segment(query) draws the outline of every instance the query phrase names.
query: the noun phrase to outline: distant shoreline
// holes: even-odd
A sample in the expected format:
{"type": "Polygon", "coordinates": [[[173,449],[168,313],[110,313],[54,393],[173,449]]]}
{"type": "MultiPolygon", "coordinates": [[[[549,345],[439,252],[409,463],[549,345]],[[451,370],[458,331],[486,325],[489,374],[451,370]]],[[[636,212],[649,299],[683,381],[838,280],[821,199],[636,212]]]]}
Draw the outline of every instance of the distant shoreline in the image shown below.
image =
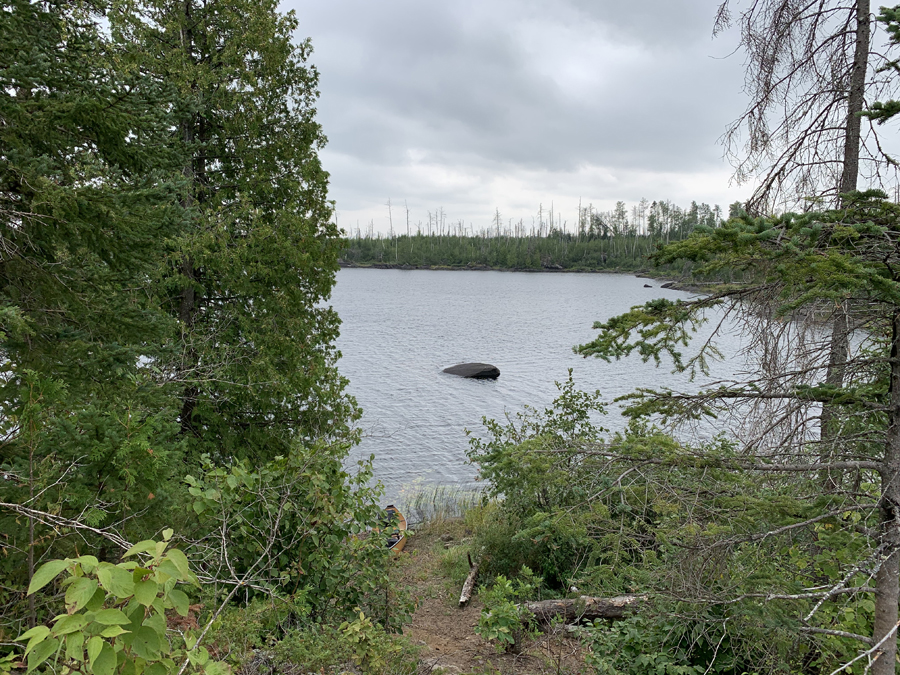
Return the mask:
{"type": "Polygon", "coordinates": [[[414,265],[383,263],[375,263],[361,264],[339,259],[339,266],[344,269],[404,270],[408,271],[419,270],[444,271],[486,271],[532,273],[598,274],[623,274],[652,280],[665,285],[666,289],[698,293],[706,293],[718,283],[707,283],[687,282],[662,275],[658,276],[646,269],[632,270],[613,268],[591,269],[569,269],[558,266],[537,268],[513,268],[471,264],[466,266],[420,265],[414,265]]]}

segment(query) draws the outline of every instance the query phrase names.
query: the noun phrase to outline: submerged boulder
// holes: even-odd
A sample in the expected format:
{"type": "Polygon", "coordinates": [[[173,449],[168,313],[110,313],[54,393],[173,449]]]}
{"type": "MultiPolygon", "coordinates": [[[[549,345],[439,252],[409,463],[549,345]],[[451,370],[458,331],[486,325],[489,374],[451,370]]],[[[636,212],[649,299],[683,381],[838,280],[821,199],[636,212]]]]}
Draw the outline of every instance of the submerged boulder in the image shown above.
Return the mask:
{"type": "Polygon", "coordinates": [[[443,372],[461,377],[475,379],[495,379],[499,377],[500,373],[499,369],[493,365],[482,363],[465,363],[449,367],[444,369],[443,372]]]}

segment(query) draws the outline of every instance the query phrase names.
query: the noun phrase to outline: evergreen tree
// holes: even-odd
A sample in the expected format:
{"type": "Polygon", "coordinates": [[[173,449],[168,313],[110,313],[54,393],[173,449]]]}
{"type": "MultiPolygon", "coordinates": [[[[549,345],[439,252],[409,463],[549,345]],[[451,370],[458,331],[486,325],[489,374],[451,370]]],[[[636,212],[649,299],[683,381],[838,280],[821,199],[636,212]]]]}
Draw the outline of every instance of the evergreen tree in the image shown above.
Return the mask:
{"type": "MultiPolygon", "coordinates": [[[[101,527],[154,504],[153,496],[163,488],[178,450],[174,417],[165,386],[158,386],[154,372],[165,356],[161,346],[173,335],[174,323],[155,303],[150,280],[161,259],[163,242],[179,234],[181,219],[163,140],[169,131],[171,99],[164,88],[140,75],[123,74],[100,31],[102,4],[15,0],[4,3],[0,16],[0,326],[0,422],[3,439],[0,502],[24,505],[101,527]]],[[[37,561],[67,531],[42,527],[32,518],[23,520],[4,510],[0,516],[0,531],[4,532],[0,597],[7,608],[24,600],[21,592],[37,561]]],[[[53,556],[69,552],[55,548],[53,556]]]]}
{"type": "Polygon", "coordinates": [[[172,252],[165,288],[169,310],[182,326],[177,358],[166,369],[181,386],[180,431],[195,453],[262,458],[285,454],[291,437],[326,437],[343,434],[355,409],[335,368],[339,319],[331,308],[322,305],[333,285],[340,242],[327,197],[327,177],[316,154],[326,140],[315,118],[317,71],[306,63],[312,48],[309,41],[291,42],[298,23],[293,14],[279,15],[275,0],[146,0],[117,0],[112,22],[114,34],[137,67],[178,88],[179,142],[184,157],[182,170],[188,185],[181,199],[191,215],[190,229],[172,252]]]}
{"type": "MultiPolygon", "coordinates": [[[[700,272],[737,268],[747,273],[747,282],[728,287],[717,295],[687,303],[658,300],[601,324],[598,339],[578,348],[579,353],[614,359],[637,350],[645,360],[669,355],[680,369],[702,367],[708,344],[687,361],[680,352],[704,312],[719,305],[744,318],[747,331],[763,347],[760,368],[749,381],[724,384],[696,394],[644,391],[635,394],[632,415],[659,414],[671,418],[727,415],[760,423],[743,431],[738,459],[731,464],[735,470],[763,471],[783,485],[809,486],[809,477],[819,481],[818,494],[805,501],[815,512],[796,509],[779,532],[796,531],[809,516],[823,521],[835,514],[859,513],[854,519],[841,515],[827,527],[846,545],[837,569],[819,569],[806,583],[833,582],[838,589],[857,584],[862,589],[842,598],[862,619],[842,636],[868,646],[873,674],[886,675],[895,673],[900,567],[900,480],[900,277],[897,272],[898,207],[885,201],[883,192],[847,194],[845,208],[822,213],[753,219],[745,214],[718,229],[701,227],[695,235],[656,254],[662,264],[685,258],[701,265],[700,272]],[[842,362],[843,378],[836,384],[821,375],[830,368],[831,341],[817,336],[816,318],[828,318],[836,305],[842,306],[854,324],[865,328],[861,345],[842,362]],[[837,430],[816,440],[814,432],[819,425],[836,425],[837,430]],[[776,319],[782,322],[782,331],[772,331],[776,319]],[[802,325],[805,316],[813,325],[802,325]]],[[[823,536],[813,530],[806,539],[794,538],[792,551],[804,546],[813,560],[822,559],[823,536]]],[[[824,605],[820,603],[796,629],[820,631],[834,630],[836,624],[820,625],[808,622],[824,605]]]]}

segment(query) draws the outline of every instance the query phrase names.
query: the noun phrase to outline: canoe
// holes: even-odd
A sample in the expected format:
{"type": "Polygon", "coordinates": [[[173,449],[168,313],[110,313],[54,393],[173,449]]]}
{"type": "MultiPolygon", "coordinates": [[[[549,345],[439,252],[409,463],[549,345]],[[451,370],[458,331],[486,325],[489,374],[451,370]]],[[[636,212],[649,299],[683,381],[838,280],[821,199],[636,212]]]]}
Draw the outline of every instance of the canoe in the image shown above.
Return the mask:
{"type": "Polygon", "coordinates": [[[407,538],[406,534],[407,526],[407,521],[401,512],[393,505],[388,505],[385,509],[386,518],[388,522],[384,532],[388,535],[386,541],[388,549],[395,553],[402,551],[405,546],[407,538]]]}

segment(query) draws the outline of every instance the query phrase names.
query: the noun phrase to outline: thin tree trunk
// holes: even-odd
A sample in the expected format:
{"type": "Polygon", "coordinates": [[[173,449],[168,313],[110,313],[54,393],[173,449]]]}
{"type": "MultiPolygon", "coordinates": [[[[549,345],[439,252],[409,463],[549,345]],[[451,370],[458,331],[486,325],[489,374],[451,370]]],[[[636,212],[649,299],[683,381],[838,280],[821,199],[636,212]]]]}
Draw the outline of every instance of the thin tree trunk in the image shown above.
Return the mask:
{"type": "Polygon", "coordinates": [[[870,17],[870,0],[857,0],[855,51],[848,96],[848,107],[843,158],[843,169],[839,188],[841,193],[846,193],[857,189],[857,182],[859,162],[861,127],[861,113],[863,109],[871,30],[870,17]]]}
{"type": "Polygon", "coordinates": [[[875,612],[873,631],[873,639],[876,644],[890,633],[895,633],[884,642],[872,668],[872,675],[895,675],[895,663],[897,651],[896,631],[898,620],[898,602],[900,598],[900,538],[900,310],[895,310],[892,319],[892,334],[890,372],[889,422],[883,463],[882,484],[882,495],[880,504],[881,526],[881,543],[886,549],[886,558],[876,574],[875,612]]]}
{"type": "MultiPolygon", "coordinates": [[[[836,307],[832,317],[832,326],[829,350],[829,361],[826,371],[825,384],[840,388],[843,384],[846,365],[849,354],[849,319],[846,300],[836,307]]],[[[830,461],[837,452],[835,445],[839,440],[839,434],[835,426],[835,408],[830,404],[823,404],[820,420],[820,437],[822,448],[820,454],[823,461],[830,461]]],[[[835,492],[840,487],[842,471],[823,471],[821,478],[826,492],[835,492]]]]}
{"type": "MultiPolygon", "coordinates": [[[[192,345],[192,331],[198,306],[196,286],[199,279],[199,273],[190,254],[185,254],[182,260],[181,269],[184,285],[181,291],[179,311],[187,367],[192,369],[197,363],[197,355],[192,345]]],[[[204,157],[193,157],[193,144],[204,136],[202,120],[198,121],[193,118],[188,118],[182,124],[182,138],[190,154],[182,170],[184,176],[189,183],[181,205],[187,210],[193,208],[203,200],[204,195],[199,188],[204,181],[205,175],[205,166],[204,157]]],[[[193,419],[200,391],[194,384],[186,384],[182,396],[182,407],[180,418],[182,435],[197,435],[197,427],[193,419]]],[[[187,62],[193,61],[195,42],[193,12],[193,0],[184,0],[181,35],[182,48],[187,62]]]]}
{"type": "MultiPolygon", "coordinates": [[[[36,429],[33,420],[30,421],[31,431],[31,437],[29,447],[29,506],[34,509],[34,450],[36,429]]],[[[27,559],[29,586],[34,574],[35,521],[33,515],[29,515],[28,522],[29,539],[27,559]]],[[[29,618],[28,623],[29,628],[34,628],[36,624],[36,614],[35,595],[31,593],[28,597],[29,618]]]]}
{"type": "MultiPolygon", "coordinates": [[[[871,32],[870,15],[870,0],[858,0],[856,6],[856,25],[855,48],[847,102],[847,115],[845,127],[842,174],[838,188],[841,195],[857,190],[861,133],[861,125],[871,32]]],[[[827,384],[839,387],[843,384],[845,367],[849,350],[849,339],[847,306],[842,302],[833,316],[829,361],[825,380],[827,384]]],[[[823,406],[820,429],[820,435],[826,453],[831,454],[834,437],[833,421],[834,417],[834,408],[827,404],[823,406]]],[[[826,489],[834,489],[836,480],[834,476],[829,476],[826,481],[826,489]]],[[[842,197],[839,204],[843,205],[845,201],[842,197]]]]}

